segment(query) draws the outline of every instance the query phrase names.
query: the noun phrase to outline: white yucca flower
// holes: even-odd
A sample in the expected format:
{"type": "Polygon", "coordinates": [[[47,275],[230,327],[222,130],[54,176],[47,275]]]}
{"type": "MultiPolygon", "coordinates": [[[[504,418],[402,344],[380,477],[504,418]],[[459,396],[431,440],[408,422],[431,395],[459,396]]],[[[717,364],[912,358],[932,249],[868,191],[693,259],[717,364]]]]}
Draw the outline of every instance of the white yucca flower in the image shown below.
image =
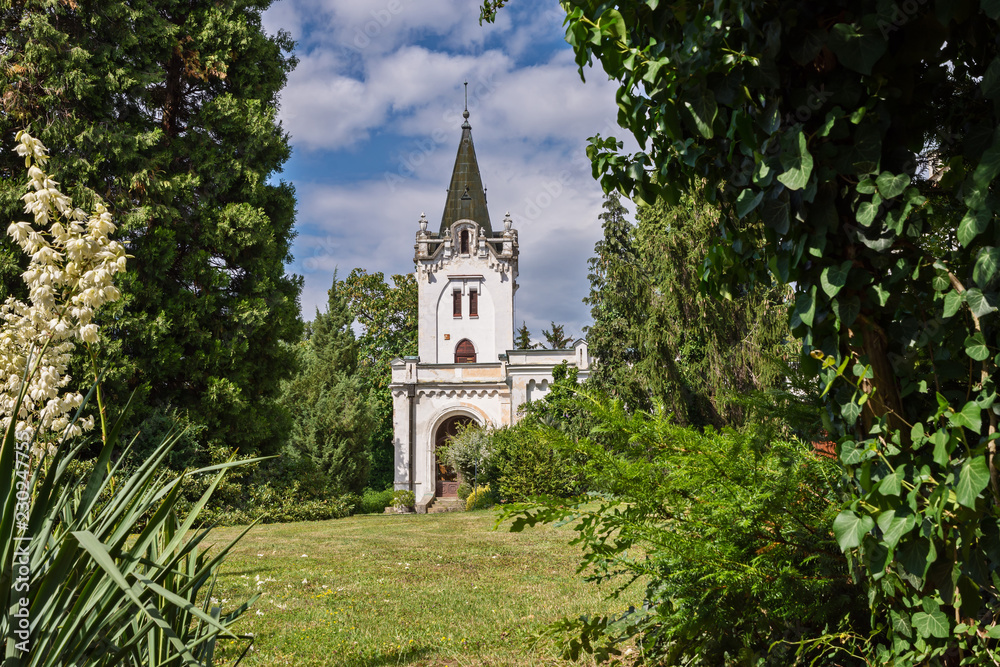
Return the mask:
{"type": "Polygon", "coordinates": [[[58,183],[44,172],[49,156],[43,144],[23,130],[17,136],[16,152],[26,160],[29,191],[22,197],[25,212],[33,217],[33,222],[17,221],[7,226],[7,234],[30,258],[29,268],[21,274],[29,294],[28,304],[10,297],[0,307],[0,423],[5,428],[15,419],[15,437],[21,441],[36,441],[36,454],[51,453],[58,438],[77,435],[94,427],[94,417],[85,417],[72,424],[69,415],[84,402],[80,392],[63,392],[71,379],[67,372],[76,339],[91,345],[99,341],[99,328],[92,322],[95,308],[121,297],[113,283],[114,275],[125,270],[126,256],[122,246],[108,237],[116,228],[106,207],[99,201],[90,214],[73,207],[72,201],[58,190],[58,183]],[[23,399],[17,415],[12,413],[23,388],[23,399]],[[21,387],[26,373],[29,385],[21,387]]]}

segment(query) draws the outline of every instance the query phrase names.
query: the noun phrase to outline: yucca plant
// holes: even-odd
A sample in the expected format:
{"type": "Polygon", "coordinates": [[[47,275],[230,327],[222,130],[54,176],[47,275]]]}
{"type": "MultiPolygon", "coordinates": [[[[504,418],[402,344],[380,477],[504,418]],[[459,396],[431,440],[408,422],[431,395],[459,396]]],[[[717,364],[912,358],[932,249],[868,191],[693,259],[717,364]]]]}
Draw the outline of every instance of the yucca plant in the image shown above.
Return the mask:
{"type": "Polygon", "coordinates": [[[34,222],[13,222],[6,233],[31,259],[22,276],[30,293],[26,302],[10,297],[0,305],[0,427],[3,431],[0,456],[0,633],[5,639],[4,666],[211,665],[216,641],[221,637],[238,639],[228,627],[254,600],[226,614],[211,603],[216,573],[232,543],[213,556],[198,548],[208,531],[193,532],[199,515],[227,469],[245,462],[230,461],[189,473],[214,475],[200,499],[181,517],[177,505],[185,473],[175,477],[160,468],[180,434],[170,434],[134,472],[126,475],[119,468],[131,447],[118,444],[122,419],[110,426],[98,376],[88,396],[67,390],[69,360],[77,341],[87,345],[96,370],[99,333],[92,317],[97,307],[120,296],[111,279],[125,267],[125,250],[108,236],[115,230],[110,213],[98,202],[90,215],[75,207],[42,169],[49,158],[45,147],[26,132],[20,132],[17,152],[25,157],[29,178],[24,210],[34,216],[34,222]],[[96,422],[85,412],[91,398],[96,397],[102,447],[89,473],[81,477],[71,472],[71,465],[89,444],[85,434],[96,422]],[[125,449],[113,463],[114,449],[125,449]]]}
{"type": "Polygon", "coordinates": [[[211,603],[217,569],[236,540],[211,557],[199,547],[208,530],[192,532],[201,510],[229,467],[249,463],[233,461],[173,477],[158,471],[180,433],[171,434],[127,479],[117,479],[118,465],[126,456],[128,448],[112,463],[119,423],[110,431],[93,468],[84,481],[69,473],[70,465],[87,443],[60,442],[54,455],[34,467],[25,485],[17,474],[17,457],[29,447],[15,438],[13,425],[7,428],[0,453],[0,470],[16,472],[0,479],[0,495],[4,500],[0,531],[0,602],[7,611],[0,619],[0,631],[7,640],[4,664],[29,666],[96,665],[211,665],[217,638],[240,639],[228,628],[256,598],[225,614],[211,603]],[[212,483],[183,519],[175,511],[185,474],[214,474],[212,483]],[[30,488],[28,513],[18,510],[18,488],[30,488]]]}

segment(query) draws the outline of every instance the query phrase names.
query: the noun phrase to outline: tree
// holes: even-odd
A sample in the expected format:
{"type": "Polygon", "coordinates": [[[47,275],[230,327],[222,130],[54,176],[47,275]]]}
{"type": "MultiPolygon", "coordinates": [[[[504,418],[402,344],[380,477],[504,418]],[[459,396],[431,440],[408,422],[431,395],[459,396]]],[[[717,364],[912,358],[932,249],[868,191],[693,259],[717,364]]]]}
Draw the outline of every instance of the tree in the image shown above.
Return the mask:
{"type": "Polygon", "coordinates": [[[538,346],[531,342],[530,332],[525,323],[523,321],[522,326],[515,331],[514,348],[518,350],[524,350],[533,349],[538,346]]]}
{"type": "Polygon", "coordinates": [[[394,437],[391,393],[389,387],[391,380],[390,363],[394,358],[417,355],[417,294],[416,281],[412,275],[392,275],[392,285],[387,283],[382,272],[370,273],[356,267],[344,282],[343,290],[352,314],[361,329],[359,340],[360,370],[371,392],[374,415],[374,423],[368,448],[371,465],[371,484],[373,488],[385,488],[393,483],[394,437]]]}
{"type": "Polygon", "coordinates": [[[997,178],[1000,173],[1000,82],[999,6],[992,1],[903,6],[871,0],[855,3],[749,2],[737,0],[692,5],[625,1],[569,0],[567,34],[581,68],[596,58],[618,86],[619,120],[645,150],[626,156],[615,138],[594,137],[588,151],[603,186],[652,203],[658,196],[676,204],[681,192],[703,186],[722,211],[718,233],[708,253],[704,275],[710,288],[721,294],[774,278],[796,289],[789,325],[803,344],[802,368],[822,374],[831,425],[840,435],[839,456],[854,481],[851,496],[833,524],[841,548],[852,555],[870,587],[871,602],[889,637],[878,660],[923,663],[949,655],[970,663],[991,660],[985,636],[997,633],[997,527],[1000,486],[996,471],[997,412],[995,379],[1000,339],[996,310],[1000,259],[997,178]]]}
{"type": "Polygon", "coordinates": [[[327,477],[331,490],[340,493],[348,492],[361,493],[368,480],[370,465],[368,446],[374,420],[365,379],[359,371],[359,346],[351,327],[354,320],[343,285],[335,276],[328,297],[327,313],[317,312],[310,328],[311,334],[298,348],[300,373],[285,384],[282,401],[292,417],[292,425],[286,447],[293,456],[306,462],[327,477]]]}
{"type": "MultiPolygon", "coordinates": [[[[269,3],[148,1],[129,3],[98,0],[53,3],[16,0],[0,12],[0,136],[10,137],[17,128],[28,127],[45,142],[63,147],[55,180],[76,183],[71,195],[85,206],[97,195],[108,201],[131,259],[120,287],[124,298],[100,317],[108,336],[106,392],[121,404],[137,389],[133,425],[156,413],[176,410],[204,427],[207,442],[271,452],[283,438],[284,420],[276,402],[279,382],[293,368],[291,348],[282,344],[299,338],[298,298],[301,280],[285,274],[294,217],[294,189],[274,177],[289,155],[288,139],[276,120],[278,95],[294,62],[289,35],[268,36],[262,31],[260,16],[269,3]]],[[[11,175],[18,160],[6,149],[0,152],[0,214],[10,219],[16,211],[18,182],[11,175]]],[[[1,291],[11,291],[17,264],[0,258],[1,291]]]]}
{"type": "Polygon", "coordinates": [[[573,337],[565,334],[564,325],[558,325],[552,320],[550,330],[543,329],[542,334],[545,339],[549,349],[557,350],[566,349],[573,341],[573,337]]]}
{"type": "Polygon", "coordinates": [[[595,257],[590,260],[591,293],[585,301],[591,305],[594,322],[587,335],[597,362],[591,384],[622,398],[631,409],[650,410],[658,401],[668,407],[681,424],[724,426],[742,423],[745,411],[742,398],[751,392],[782,388],[789,369],[783,357],[791,357],[786,313],[787,288],[762,284],[745,286],[730,299],[716,299],[701,290],[701,270],[718,225],[719,212],[696,194],[683,197],[678,205],[639,206],[637,227],[628,222],[615,192],[610,194],[604,208],[604,237],[595,247],[595,257]]]}

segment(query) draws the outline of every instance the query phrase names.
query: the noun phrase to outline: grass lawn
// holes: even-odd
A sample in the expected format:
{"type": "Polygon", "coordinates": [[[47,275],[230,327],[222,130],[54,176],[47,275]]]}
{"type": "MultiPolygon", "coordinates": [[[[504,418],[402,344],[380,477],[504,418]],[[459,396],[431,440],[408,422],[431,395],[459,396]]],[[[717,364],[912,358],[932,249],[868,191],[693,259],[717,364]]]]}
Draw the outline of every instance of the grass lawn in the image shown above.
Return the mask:
{"type": "MultiPolygon", "coordinates": [[[[261,597],[234,628],[239,633],[253,633],[256,642],[242,665],[333,665],[347,667],[402,665],[471,667],[581,664],[561,662],[550,642],[532,637],[545,625],[561,617],[619,611],[627,602],[605,600],[602,591],[575,574],[579,550],[566,544],[576,534],[567,528],[536,527],[517,534],[493,529],[494,513],[484,511],[420,515],[363,515],[340,520],[257,526],[237,545],[223,567],[216,595],[226,612],[259,590],[261,597]]],[[[240,531],[234,527],[214,530],[206,543],[224,544],[240,531]]],[[[223,655],[231,658],[243,650],[228,643],[223,655]]]]}

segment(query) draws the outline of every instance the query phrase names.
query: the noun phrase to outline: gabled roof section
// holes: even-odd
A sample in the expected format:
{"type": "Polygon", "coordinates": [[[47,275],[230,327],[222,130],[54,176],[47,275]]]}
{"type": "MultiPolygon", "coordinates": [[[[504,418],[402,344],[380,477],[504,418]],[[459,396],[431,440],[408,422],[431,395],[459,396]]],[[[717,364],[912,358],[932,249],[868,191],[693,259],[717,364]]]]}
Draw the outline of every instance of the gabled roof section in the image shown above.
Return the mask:
{"type": "Polygon", "coordinates": [[[462,115],[467,119],[463,122],[461,139],[448,192],[439,234],[443,235],[455,221],[462,219],[471,219],[485,229],[488,238],[493,237],[484,190],[471,135],[471,127],[468,121],[469,113],[467,109],[462,115]]]}

